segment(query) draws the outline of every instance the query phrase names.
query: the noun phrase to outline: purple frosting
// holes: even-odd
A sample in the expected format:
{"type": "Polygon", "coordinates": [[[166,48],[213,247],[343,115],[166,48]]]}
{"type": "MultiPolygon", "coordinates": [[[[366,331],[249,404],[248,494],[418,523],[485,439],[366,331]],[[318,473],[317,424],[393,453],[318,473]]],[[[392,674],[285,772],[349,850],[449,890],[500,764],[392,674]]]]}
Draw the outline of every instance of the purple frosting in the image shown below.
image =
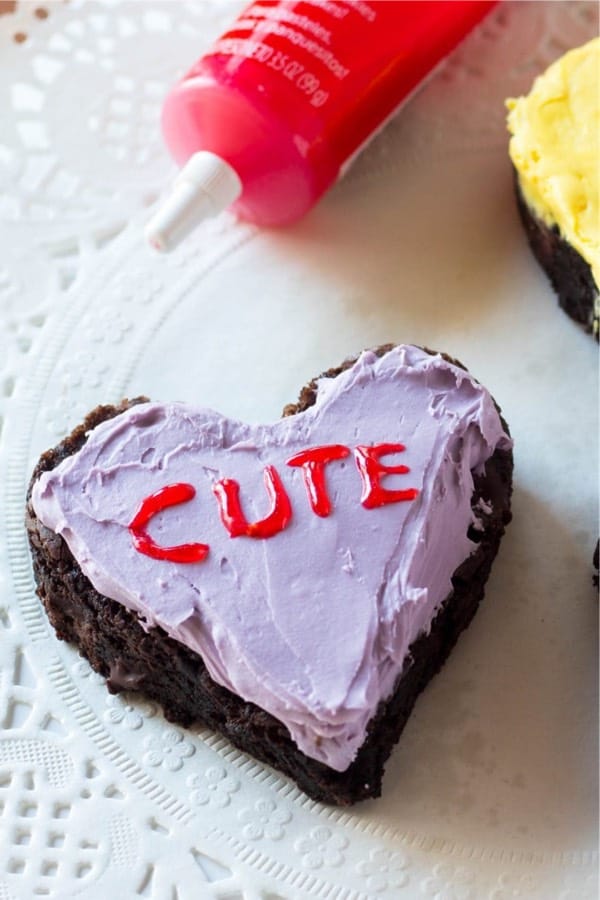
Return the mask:
{"type": "Polygon", "coordinates": [[[159,623],[167,633],[201,655],[213,679],[283,721],[301,751],[341,772],[348,767],[365,737],[367,724],[379,702],[391,693],[412,642],[429,628],[439,606],[451,591],[451,575],[474,548],[466,533],[475,520],[471,507],[473,472],[480,472],[497,447],[511,447],[489,393],[466,373],[443,359],[411,346],[399,346],[379,358],[369,350],[337,378],[319,380],[316,403],[306,411],[268,425],[250,425],[228,419],[211,410],[176,404],[141,404],[94,428],[82,449],[36,481],[33,492],[34,512],[47,527],[62,535],[81,568],[97,590],[137,613],[147,628],[159,623]],[[408,465],[410,473],[383,476],[385,489],[418,488],[417,499],[367,509],[360,504],[361,480],[352,456],[328,464],[325,475],[333,511],[324,519],[311,510],[301,469],[288,467],[288,458],[307,448],[326,444],[369,445],[401,442],[407,450],[381,459],[385,465],[408,465]],[[275,465],[291,501],[292,519],[285,530],[268,539],[231,538],[222,524],[212,487],[218,478],[238,480],[248,521],[262,519],[269,509],[262,475],[265,465],[275,465]],[[211,545],[205,561],[189,564],[157,561],[135,550],[128,526],[144,498],[165,486],[181,481],[195,486],[195,499],[157,514],[148,527],[152,538],[163,547],[198,541],[211,545]]]}

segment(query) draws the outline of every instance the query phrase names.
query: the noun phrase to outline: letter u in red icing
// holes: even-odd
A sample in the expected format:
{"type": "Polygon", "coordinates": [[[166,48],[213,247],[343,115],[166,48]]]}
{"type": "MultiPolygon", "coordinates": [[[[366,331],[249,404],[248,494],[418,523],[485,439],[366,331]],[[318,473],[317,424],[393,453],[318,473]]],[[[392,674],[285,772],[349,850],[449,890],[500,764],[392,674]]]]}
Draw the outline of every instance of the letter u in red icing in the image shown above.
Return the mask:
{"type": "Polygon", "coordinates": [[[292,516],[291,504],[276,469],[270,465],[264,468],[264,480],[266,489],[270,502],[270,511],[265,518],[249,524],[242,509],[239,494],[240,488],[238,482],[233,479],[221,479],[214,484],[213,490],[218,503],[221,520],[231,537],[247,536],[253,538],[269,538],[284,530],[292,516]]]}
{"type": "Polygon", "coordinates": [[[136,514],[128,527],[131,534],[134,547],[139,552],[154,559],[179,563],[194,563],[203,561],[209,552],[209,545],[200,543],[183,544],[169,547],[163,547],[157,544],[147,533],[147,528],[152,518],[159,513],[171,507],[191,500],[195,495],[196,491],[192,485],[185,483],[175,483],[166,486],[144,499],[140,505],[136,514]]]}
{"type": "Polygon", "coordinates": [[[414,500],[418,494],[418,490],[414,487],[401,490],[386,490],[380,483],[383,476],[393,474],[407,474],[410,470],[406,465],[387,466],[380,462],[380,456],[405,451],[406,447],[402,444],[383,443],[378,445],[368,446],[357,446],[354,451],[355,459],[363,484],[361,503],[366,509],[373,509],[390,503],[414,500]]]}

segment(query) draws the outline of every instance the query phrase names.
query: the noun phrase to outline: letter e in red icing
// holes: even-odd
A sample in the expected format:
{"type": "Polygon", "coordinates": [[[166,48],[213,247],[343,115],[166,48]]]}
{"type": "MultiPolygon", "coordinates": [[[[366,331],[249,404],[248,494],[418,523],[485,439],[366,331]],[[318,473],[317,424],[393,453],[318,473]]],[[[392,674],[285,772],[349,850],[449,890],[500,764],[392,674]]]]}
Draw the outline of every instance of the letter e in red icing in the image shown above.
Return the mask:
{"type": "Polygon", "coordinates": [[[409,488],[402,490],[388,490],[381,486],[381,478],[386,475],[395,474],[407,474],[410,470],[406,465],[387,466],[379,461],[379,457],[391,453],[402,452],[407,448],[402,444],[383,443],[371,446],[357,446],[354,451],[356,463],[362,480],[363,488],[361,498],[362,505],[369,510],[391,503],[414,500],[418,494],[418,490],[414,488],[409,488]]]}

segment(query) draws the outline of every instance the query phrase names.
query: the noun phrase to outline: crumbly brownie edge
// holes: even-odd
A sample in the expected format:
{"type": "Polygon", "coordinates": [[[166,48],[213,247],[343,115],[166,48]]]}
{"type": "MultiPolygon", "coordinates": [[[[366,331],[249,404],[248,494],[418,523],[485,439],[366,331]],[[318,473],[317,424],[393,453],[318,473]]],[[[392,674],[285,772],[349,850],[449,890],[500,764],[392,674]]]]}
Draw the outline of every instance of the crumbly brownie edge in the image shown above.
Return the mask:
{"type": "MultiPolygon", "coordinates": [[[[417,697],[448,656],[461,631],[467,627],[478,606],[506,524],[510,521],[512,453],[498,450],[487,464],[485,475],[477,479],[473,503],[482,498],[492,504],[491,514],[477,513],[484,523],[483,531],[470,534],[479,543],[475,552],[460,566],[453,578],[453,592],[437,614],[429,633],[413,643],[409,659],[390,699],[381,703],[369,726],[367,737],[351,766],[344,773],[337,772],[302,753],[292,741],[284,725],[261,709],[226,690],[211,679],[200,657],[168,636],[160,627],[145,631],[134,614],[121,605],[98,594],[81,571],[62,538],[44,527],[36,518],[30,502],[31,487],[42,471],[51,469],[82,446],[90,429],[131,405],[126,400],[118,407],[99,407],[59,445],[42,456],[31,479],[26,519],[38,592],[58,637],[76,645],[80,653],[107,679],[109,691],[134,690],[162,705],[166,718],[185,727],[197,723],[225,735],[235,746],[292,778],[307,795],[317,801],[343,806],[380,794],[384,766],[407,721],[417,697]]],[[[316,380],[302,390],[298,404],[286,407],[286,416],[312,405],[316,380]]],[[[320,377],[333,377],[354,362],[350,360],[320,377]]],[[[382,355],[391,345],[376,350],[382,355]]]]}
{"type": "Polygon", "coordinates": [[[598,296],[599,292],[589,263],[564,239],[556,225],[550,227],[537,217],[525,201],[519,182],[518,176],[515,172],[515,190],[520,217],[533,253],[547,275],[558,298],[560,307],[575,321],[583,326],[585,330],[599,340],[598,296]]]}

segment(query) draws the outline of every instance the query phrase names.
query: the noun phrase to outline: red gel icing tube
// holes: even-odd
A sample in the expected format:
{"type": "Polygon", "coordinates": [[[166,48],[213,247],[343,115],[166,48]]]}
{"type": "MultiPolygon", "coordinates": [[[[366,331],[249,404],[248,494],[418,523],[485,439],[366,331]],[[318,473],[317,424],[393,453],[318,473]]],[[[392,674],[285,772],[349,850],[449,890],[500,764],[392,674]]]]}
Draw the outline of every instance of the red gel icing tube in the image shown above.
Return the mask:
{"type": "Polygon", "coordinates": [[[249,4],[231,26],[196,63],[168,95],[163,108],[162,125],[167,146],[181,168],[170,193],[147,226],[146,235],[151,244],[162,251],[172,248],[201,220],[229,207],[241,218],[263,226],[285,225],[302,217],[345,170],[370,137],[379,130],[420,82],[493,7],[498,0],[384,0],[262,0],[249,4]]]}

